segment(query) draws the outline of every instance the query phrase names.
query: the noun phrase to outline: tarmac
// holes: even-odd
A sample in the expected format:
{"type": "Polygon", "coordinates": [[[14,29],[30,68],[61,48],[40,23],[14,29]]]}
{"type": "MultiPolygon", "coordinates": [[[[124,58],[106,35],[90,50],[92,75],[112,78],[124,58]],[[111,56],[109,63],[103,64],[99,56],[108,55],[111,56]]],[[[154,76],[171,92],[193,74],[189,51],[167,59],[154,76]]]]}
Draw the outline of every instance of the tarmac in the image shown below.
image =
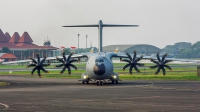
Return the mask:
{"type": "Polygon", "coordinates": [[[200,82],[192,81],[170,81],[136,80],[124,80],[116,84],[112,84],[109,82],[105,82],[103,86],[96,86],[96,83],[92,82],[88,84],[83,84],[76,79],[62,79],[32,78],[28,78],[20,76],[0,76],[0,82],[9,82],[10,84],[6,86],[0,86],[0,112],[4,111],[7,112],[13,111],[20,112],[114,112],[162,112],[160,111],[167,112],[200,112],[200,82]]]}

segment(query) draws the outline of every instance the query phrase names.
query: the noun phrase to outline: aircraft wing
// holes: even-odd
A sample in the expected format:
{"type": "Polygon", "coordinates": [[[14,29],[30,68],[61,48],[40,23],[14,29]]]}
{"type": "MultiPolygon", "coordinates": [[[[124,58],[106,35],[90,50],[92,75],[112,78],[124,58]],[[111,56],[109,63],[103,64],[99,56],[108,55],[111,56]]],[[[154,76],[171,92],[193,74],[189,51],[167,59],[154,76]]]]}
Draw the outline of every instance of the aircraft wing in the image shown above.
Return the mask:
{"type": "MultiPolygon", "coordinates": [[[[200,63],[200,60],[195,60],[187,59],[173,58],[165,58],[165,60],[177,61],[182,62],[187,62],[200,63]]],[[[151,60],[149,59],[157,60],[157,58],[156,57],[148,56],[144,56],[143,59],[146,59],[151,60]]],[[[159,58],[162,59],[162,57],[159,58]]]]}
{"type": "MultiPolygon", "coordinates": [[[[194,60],[186,59],[172,58],[165,58],[165,60],[168,60],[182,62],[189,62],[196,63],[200,63],[200,60],[194,60]]],[[[111,57],[125,58],[129,58],[128,57],[125,53],[111,53],[111,57]]],[[[143,59],[150,60],[150,59],[157,60],[157,57],[147,56],[143,56],[142,60],[143,59]]],[[[135,56],[138,58],[142,56],[140,55],[135,56]]],[[[131,55],[132,58],[133,56],[133,54],[129,54],[131,55]]],[[[159,58],[162,59],[162,57],[159,58]]]]}
{"type": "MultiPolygon", "coordinates": [[[[33,61],[29,59],[27,60],[22,60],[16,61],[6,62],[2,62],[2,64],[15,64],[20,63],[31,62],[33,61]]],[[[80,54],[75,54],[70,57],[73,58],[81,58],[86,57],[87,59],[88,55],[86,55],[90,53],[82,53],[80,54]]],[[[46,61],[55,60],[58,58],[61,59],[63,59],[63,56],[58,56],[56,57],[48,57],[47,56],[46,61]]],[[[65,55],[66,59],[69,55],[65,55]]],[[[40,58],[41,61],[43,58],[40,58]]],[[[35,60],[37,60],[36,57],[35,60]]]]}
{"type": "Polygon", "coordinates": [[[6,62],[2,62],[2,64],[15,64],[19,63],[32,62],[32,60],[18,60],[20,61],[16,61],[6,62]]]}

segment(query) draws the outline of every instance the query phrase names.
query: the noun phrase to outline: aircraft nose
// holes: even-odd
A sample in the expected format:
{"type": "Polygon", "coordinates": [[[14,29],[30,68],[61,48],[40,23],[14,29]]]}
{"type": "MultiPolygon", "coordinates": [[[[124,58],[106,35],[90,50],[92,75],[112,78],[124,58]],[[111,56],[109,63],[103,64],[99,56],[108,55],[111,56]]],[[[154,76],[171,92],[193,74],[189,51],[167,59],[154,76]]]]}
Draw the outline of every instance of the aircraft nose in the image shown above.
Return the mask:
{"type": "Polygon", "coordinates": [[[106,70],[105,67],[105,65],[103,64],[95,64],[93,70],[96,75],[100,76],[104,74],[106,70]]]}

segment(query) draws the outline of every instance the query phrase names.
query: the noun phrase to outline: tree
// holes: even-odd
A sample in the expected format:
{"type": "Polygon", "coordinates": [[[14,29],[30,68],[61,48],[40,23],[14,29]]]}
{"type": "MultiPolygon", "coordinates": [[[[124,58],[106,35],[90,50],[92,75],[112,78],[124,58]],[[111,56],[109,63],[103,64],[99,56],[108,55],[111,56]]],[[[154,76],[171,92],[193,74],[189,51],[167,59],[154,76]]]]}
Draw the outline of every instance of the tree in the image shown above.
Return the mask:
{"type": "Polygon", "coordinates": [[[65,48],[64,51],[66,55],[69,55],[71,53],[71,49],[69,48],[65,48]]]}
{"type": "Polygon", "coordinates": [[[7,47],[2,47],[2,51],[1,49],[2,53],[9,53],[10,51],[11,50],[7,47]]]}

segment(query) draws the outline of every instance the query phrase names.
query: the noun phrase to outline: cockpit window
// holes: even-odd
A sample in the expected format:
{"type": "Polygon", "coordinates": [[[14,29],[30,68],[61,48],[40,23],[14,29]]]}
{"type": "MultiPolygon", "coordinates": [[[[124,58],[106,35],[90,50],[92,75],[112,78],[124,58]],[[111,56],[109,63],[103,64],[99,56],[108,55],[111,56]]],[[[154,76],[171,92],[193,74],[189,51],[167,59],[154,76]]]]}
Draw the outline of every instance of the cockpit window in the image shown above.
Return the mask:
{"type": "Polygon", "coordinates": [[[102,59],[96,59],[95,62],[104,62],[104,60],[102,59]]]}

